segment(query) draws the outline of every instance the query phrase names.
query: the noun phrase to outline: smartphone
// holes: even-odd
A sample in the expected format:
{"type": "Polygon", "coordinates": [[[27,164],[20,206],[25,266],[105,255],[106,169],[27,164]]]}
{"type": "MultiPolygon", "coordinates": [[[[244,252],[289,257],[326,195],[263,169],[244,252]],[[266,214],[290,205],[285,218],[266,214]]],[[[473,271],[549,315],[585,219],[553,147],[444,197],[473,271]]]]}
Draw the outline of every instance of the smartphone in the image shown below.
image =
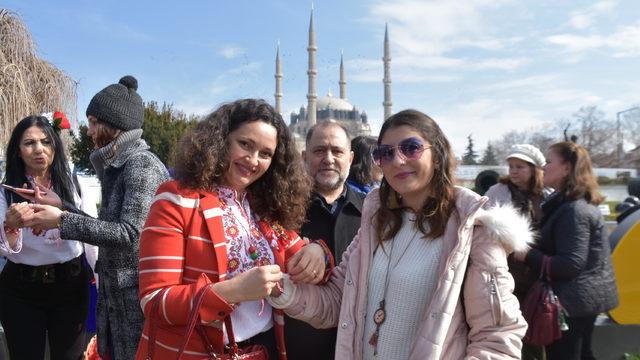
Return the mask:
{"type": "Polygon", "coordinates": [[[32,189],[24,188],[19,188],[15,187],[5,184],[0,184],[0,186],[16,193],[20,195],[21,194],[33,194],[36,192],[32,189]]]}

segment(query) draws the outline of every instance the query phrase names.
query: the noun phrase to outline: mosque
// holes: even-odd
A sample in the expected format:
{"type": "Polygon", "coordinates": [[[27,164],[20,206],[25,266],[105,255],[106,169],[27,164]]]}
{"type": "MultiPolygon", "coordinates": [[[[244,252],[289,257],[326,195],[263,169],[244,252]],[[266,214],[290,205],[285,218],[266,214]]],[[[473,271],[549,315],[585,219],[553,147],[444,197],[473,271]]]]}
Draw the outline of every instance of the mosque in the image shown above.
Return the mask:
{"type": "MultiPolygon", "coordinates": [[[[308,83],[307,106],[301,106],[298,113],[294,112],[290,113],[290,123],[289,127],[294,135],[299,148],[303,148],[307,131],[316,123],[329,121],[339,123],[347,129],[352,137],[363,135],[367,136],[371,135],[371,129],[366,112],[358,110],[356,106],[348,102],[346,96],[346,83],[343,59],[341,54],[339,80],[339,97],[335,97],[330,91],[326,96],[317,97],[316,80],[317,75],[316,62],[316,56],[317,48],[313,17],[313,10],[311,10],[309,27],[308,58],[308,83]]],[[[384,99],[383,103],[384,111],[384,119],[388,118],[392,111],[390,65],[391,61],[387,27],[385,26],[383,66],[384,64],[384,99]]],[[[275,91],[275,107],[277,112],[282,113],[281,101],[283,96],[282,89],[282,69],[278,45],[276,52],[275,91]]]]}

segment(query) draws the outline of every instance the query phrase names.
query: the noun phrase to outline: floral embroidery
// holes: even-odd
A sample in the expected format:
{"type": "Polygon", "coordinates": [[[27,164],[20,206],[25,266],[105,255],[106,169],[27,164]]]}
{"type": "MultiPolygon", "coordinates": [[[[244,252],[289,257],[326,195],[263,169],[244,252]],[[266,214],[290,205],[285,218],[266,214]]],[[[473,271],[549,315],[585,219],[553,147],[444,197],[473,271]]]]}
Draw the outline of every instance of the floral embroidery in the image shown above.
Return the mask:
{"type": "Polygon", "coordinates": [[[222,187],[218,187],[217,191],[220,202],[220,208],[223,213],[222,219],[226,237],[228,262],[227,265],[227,278],[231,278],[256,266],[268,265],[274,263],[274,256],[270,246],[270,243],[257,226],[257,216],[252,213],[248,200],[245,195],[240,203],[236,199],[236,192],[230,188],[222,187]],[[254,247],[259,257],[255,260],[251,259],[249,249],[254,247]]]}

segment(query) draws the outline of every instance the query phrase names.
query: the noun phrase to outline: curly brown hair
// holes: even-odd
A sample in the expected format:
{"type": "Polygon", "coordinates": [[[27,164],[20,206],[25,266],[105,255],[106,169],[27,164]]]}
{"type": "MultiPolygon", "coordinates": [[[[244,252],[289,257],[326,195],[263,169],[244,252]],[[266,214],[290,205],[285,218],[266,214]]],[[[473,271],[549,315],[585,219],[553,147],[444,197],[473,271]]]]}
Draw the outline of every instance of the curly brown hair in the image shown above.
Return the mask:
{"type": "Polygon", "coordinates": [[[306,209],[311,190],[311,182],[307,175],[291,134],[280,114],[263,99],[242,99],[221,106],[202,120],[181,140],[176,156],[175,178],[182,187],[200,190],[209,191],[223,182],[223,177],[229,167],[228,154],[228,138],[230,134],[244,124],[255,121],[262,121],[275,127],[277,131],[277,145],[270,165],[265,174],[248,187],[249,200],[252,208],[261,218],[277,222],[289,229],[298,229],[304,221],[306,209]]]}
{"type": "MultiPolygon", "coordinates": [[[[416,227],[426,236],[434,238],[443,236],[448,219],[455,208],[455,191],[454,182],[455,158],[448,140],[435,121],[420,111],[409,109],[397,113],[388,118],[382,126],[378,140],[378,146],[387,130],[401,126],[408,126],[421,133],[423,137],[431,143],[433,155],[434,173],[429,185],[431,189],[430,194],[423,205],[421,211],[416,214],[416,227]]],[[[402,226],[402,213],[404,208],[401,204],[399,196],[384,178],[381,184],[379,193],[381,205],[376,214],[376,233],[379,244],[394,237],[402,226]]]]}
{"type": "Polygon", "coordinates": [[[583,147],[573,142],[566,141],[553,144],[549,147],[549,151],[552,151],[570,164],[571,170],[565,180],[563,189],[555,189],[562,191],[568,199],[575,200],[583,198],[589,203],[597,205],[601,203],[604,199],[598,191],[598,185],[596,177],[593,172],[591,160],[587,150],[583,147]]]}

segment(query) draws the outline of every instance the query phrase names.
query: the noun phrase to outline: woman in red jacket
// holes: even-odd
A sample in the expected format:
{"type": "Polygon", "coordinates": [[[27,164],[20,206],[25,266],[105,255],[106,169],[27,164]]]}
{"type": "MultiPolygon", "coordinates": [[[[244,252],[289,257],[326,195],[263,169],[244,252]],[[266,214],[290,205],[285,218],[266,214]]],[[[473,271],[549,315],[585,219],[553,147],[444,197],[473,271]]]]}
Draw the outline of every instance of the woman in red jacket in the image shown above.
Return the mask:
{"type": "Polygon", "coordinates": [[[263,300],[274,289],[286,269],[298,282],[317,283],[324,278],[326,266],[324,247],[313,244],[308,246],[293,232],[286,230],[299,228],[304,219],[310,187],[292,137],[281,116],[263,100],[245,99],[221,106],[197,125],[182,141],[176,157],[176,180],[165,183],[159,188],[141,237],[140,256],[140,302],[147,320],[136,358],[145,359],[149,353],[150,321],[154,323],[153,359],[174,359],[180,347],[194,296],[203,287],[209,288],[199,312],[204,331],[193,333],[182,359],[200,359],[208,355],[204,343],[209,341],[219,355],[228,341],[222,324],[227,316],[231,317],[236,341],[243,345],[259,344],[267,347],[271,359],[285,359],[282,314],[263,300]]]}

